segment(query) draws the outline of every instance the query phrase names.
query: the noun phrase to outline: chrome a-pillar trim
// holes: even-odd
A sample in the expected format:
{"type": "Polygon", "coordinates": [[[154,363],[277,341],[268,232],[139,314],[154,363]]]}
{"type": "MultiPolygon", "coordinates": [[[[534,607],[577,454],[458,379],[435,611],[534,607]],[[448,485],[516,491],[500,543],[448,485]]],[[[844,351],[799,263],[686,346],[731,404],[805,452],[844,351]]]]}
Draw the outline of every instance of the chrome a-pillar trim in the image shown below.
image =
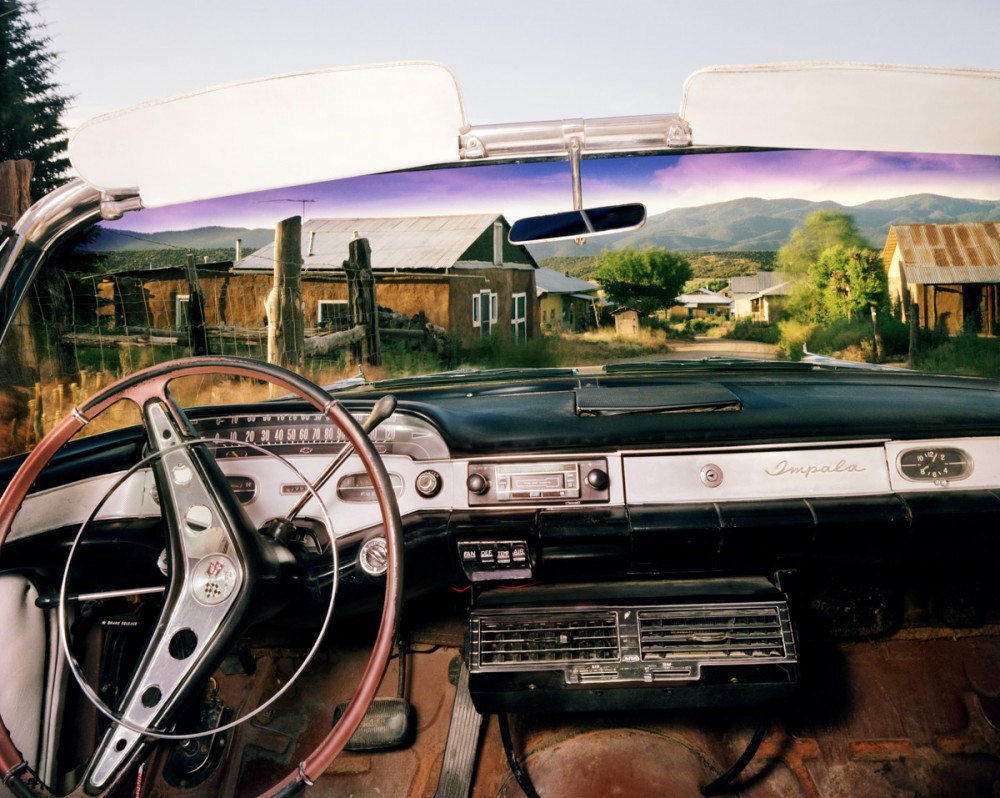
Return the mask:
{"type": "Polygon", "coordinates": [[[103,192],[77,179],[48,194],[29,208],[16,223],[6,239],[0,242],[0,345],[4,339],[17,311],[47,254],[70,235],[103,219],[119,218],[125,211],[142,208],[136,189],[125,189],[113,192],[103,192]]]}

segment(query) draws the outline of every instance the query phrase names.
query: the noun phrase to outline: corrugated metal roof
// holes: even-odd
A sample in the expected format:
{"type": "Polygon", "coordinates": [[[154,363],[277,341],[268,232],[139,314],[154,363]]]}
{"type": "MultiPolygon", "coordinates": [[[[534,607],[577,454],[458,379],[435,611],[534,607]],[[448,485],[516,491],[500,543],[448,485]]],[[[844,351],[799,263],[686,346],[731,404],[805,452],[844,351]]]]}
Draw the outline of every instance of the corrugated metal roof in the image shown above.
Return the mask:
{"type": "Polygon", "coordinates": [[[584,301],[591,302],[595,302],[600,306],[605,306],[609,305],[608,301],[602,297],[592,294],[587,294],[576,293],[569,295],[573,298],[584,301]]]}
{"type": "Polygon", "coordinates": [[[571,294],[595,292],[599,289],[598,285],[571,276],[557,270],[545,267],[539,267],[535,273],[536,286],[538,295],[547,294],[571,294]]]}
{"type": "Polygon", "coordinates": [[[703,288],[693,293],[681,295],[675,298],[675,302],[686,307],[692,307],[716,305],[731,305],[733,301],[729,298],[725,296],[703,288]]]}
{"type": "Polygon", "coordinates": [[[890,263],[895,249],[899,251],[901,264],[908,283],[925,284],[1000,283],[1000,222],[972,223],[892,225],[883,256],[883,263],[890,263]]]}
{"type": "Polygon", "coordinates": [[[768,296],[788,296],[791,292],[792,284],[789,280],[788,281],[773,285],[764,290],[761,291],[752,298],[758,298],[768,296]]]}
{"type": "Polygon", "coordinates": [[[905,266],[904,271],[907,283],[922,285],[945,285],[968,284],[1000,283],[1000,267],[966,266],[947,266],[943,267],[927,266],[905,266]]]}
{"type": "MultiPolygon", "coordinates": [[[[473,214],[467,215],[417,217],[309,219],[302,225],[303,269],[339,269],[348,256],[349,245],[355,236],[368,239],[372,252],[372,268],[376,270],[438,270],[452,267],[469,247],[497,220],[502,218],[500,214],[473,214]]],[[[238,262],[235,268],[256,269],[271,269],[273,264],[273,244],[269,244],[238,262]]]]}
{"type": "Polygon", "coordinates": [[[777,271],[759,271],[756,275],[731,278],[731,289],[734,299],[758,295],[771,289],[791,282],[791,274],[777,271]]]}

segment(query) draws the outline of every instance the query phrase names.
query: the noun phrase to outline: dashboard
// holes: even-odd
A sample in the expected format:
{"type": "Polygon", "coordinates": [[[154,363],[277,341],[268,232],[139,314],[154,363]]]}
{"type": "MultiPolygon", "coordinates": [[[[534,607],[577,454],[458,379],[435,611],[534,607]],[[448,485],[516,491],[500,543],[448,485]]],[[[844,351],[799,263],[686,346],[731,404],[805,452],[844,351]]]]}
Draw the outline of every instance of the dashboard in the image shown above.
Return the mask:
{"type": "MultiPolygon", "coordinates": [[[[440,580],[480,582],[574,576],[618,574],[726,569],[749,552],[761,563],[828,550],[840,534],[853,541],[859,529],[873,530],[854,551],[860,558],[896,545],[902,551],[928,542],[919,531],[950,513],[957,536],[978,534],[1000,508],[1000,403],[994,383],[912,375],[778,374],[691,378],[512,382],[400,391],[398,409],[370,434],[390,473],[404,522],[416,529],[414,545],[434,539],[450,567],[434,569],[440,580]],[[719,403],[723,393],[735,402],[719,403]]],[[[189,412],[195,432],[210,445],[236,496],[257,526],[287,513],[346,445],[342,433],[319,414],[291,401],[189,412]]],[[[11,539],[85,521],[88,498],[114,490],[97,516],[99,520],[155,517],[159,512],[150,470],[109,468],[122,449],[91,444],[87,453],[70,453],[62,467],[66,474],[93,473],[83,478],[67,478],[30,496],[16,522],[11,539]]],[[[321,518],[325,506],[338,539],[350,542],[377,535],[379,516],[370,481],[353,455],[304,505],[300,517],[321,518]]],[[[353,394],[343,400],[361,420],[374,399],[353,394]]]]}
{"type": "MultiPolygon", "coordinates": [[[[905,596],[933,584],[975,584],[989,579],[988,565],[1000,551],[995,529],[1000,510],[1000,388],[993,382],[910,374],[792,372],[777,366],[774,371],[707,371],[698,375],[504,380],[396,389],[397,409],[370,434],[392,480],[404,526],[407,594],[413,596],[450,587],[469,592],[466,636],[472,698],[480,710],[589,709],[771,702],[788,696],[798,680],[797,630],[804,623],[826,631],[869,634],[899,625],[905,596]],[[651,693],[645,688],[665,682],[670,689],[651,693]]],[[[338,612],[376,607],[384,585],[386,547],[371,481],[335,426],[300,402],[278,402],[186,411],[196,436],[208,446],[244,511],[259,529],[301,504],[297,523],[323,527],[327,516],[340,552],[338,612]],[[318,482],[332,460],[349,455],[326,482],[318,482]]],[[[54,460],[14,522],[11,547],[58,529],[74,534],[103,495],[94,523],[119,535],[131,525],[156,527],[160,514],[154,476],[143,460],[142,430],[134,429],[75,441],[54,460]]],[[[360,421],[382,393],[361,391],[338,397],[360,421]]]]}

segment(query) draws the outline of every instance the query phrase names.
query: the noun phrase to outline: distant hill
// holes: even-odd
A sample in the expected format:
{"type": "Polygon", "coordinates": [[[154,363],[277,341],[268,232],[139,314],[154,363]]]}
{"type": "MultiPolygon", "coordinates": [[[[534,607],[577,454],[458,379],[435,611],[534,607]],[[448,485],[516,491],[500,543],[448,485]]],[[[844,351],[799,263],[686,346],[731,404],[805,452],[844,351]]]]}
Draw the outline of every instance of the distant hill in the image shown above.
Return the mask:
{"type": "MultiPolygon", "coordinates": [[[[682,252],[692,266],[693,281],[698,281],[699,285],[715,279],[725,279],[735,276],[755,274],[759,270],[773,270],[775,266],[776,251],[755,251],[744,251],[682,252]]],[[[593,274],[597,267],[599,256],[590,255],[575,257],[562,256],[540,260],[538,265],[560,271],[580,279],[593,281],[593,274]]]]}
{"type": "Polygon", "coordinates": [[[767,200],[758,198],[746,198],[696,207],[678,209],[650,216],[643,227],[633,232],[595,238],[581,248],[569,241],[532,245],[528,248],[537,260],[562,257],[596,256],[604,249],[655,246],[675,251],[773,251],[785,244],[792,229],[817,210],[831,210],[852,215],[859,229],[875,249],[883,247],[891,224],[991,221],[1000,220],[1000,202],[953,198],[929,194],[919,194],[886,200],[874,201],[855,206],[845,206],[832,201],[814,202],[798,199],[767,200]]]}
{"type": "Polygon", "coordinates": [[[159,249],[203,250],[214,249],[234,249],[236,240],[241,239],[245,248],[256,249],[274,241],[274,230],[211,226],[189,230],[146,233],[102,228],[80,249],[97,252],[114,252],[159,249]]]}
{"type": "MultiPolygon", "coordinates": [[[[581,248],[570,241],[531,245],[529,249],[537,261],[558,258],[597,258],[604,249],[653,246],[684,252],[726,252],[775,251],[786,243],[792,229],[817,210],[833,210],[853,216],[859,229],[875,249],[883,246],[891,224],[990,221],[1000,220],[1000,202],[954,198],[930,194],[919,194],[847,207],[831,201],[814,202],[798,199],[767,200],[758,198],[745,198],[695,207],[678,209],[650,216],[643,228],[629,233],[594,238],[581,248]]],[[[159,249],[199,250],[232,249],[238,237],[249,250],[273,243],[274,230],[213,226],[190,230],[141,233],[124,230],[101,229],[83,248],[88,251],[107,252],[159,249]]]]}

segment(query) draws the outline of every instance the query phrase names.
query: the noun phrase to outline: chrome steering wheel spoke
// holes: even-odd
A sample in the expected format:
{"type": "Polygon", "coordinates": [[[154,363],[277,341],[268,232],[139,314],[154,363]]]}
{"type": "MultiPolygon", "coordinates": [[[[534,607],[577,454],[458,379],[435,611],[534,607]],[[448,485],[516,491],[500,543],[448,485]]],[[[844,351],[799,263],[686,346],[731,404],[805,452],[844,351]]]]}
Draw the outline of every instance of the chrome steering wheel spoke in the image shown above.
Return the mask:
{"type": "Polygon", "coordinates": [[[107,730],[88,767],[84,784],[90,790],[103,790],[144,745],[144,733],[157,727],[190,692],[189,687],[201,677],[234,631],[232,611],[249,592],[246,537],[255,533],[224,493],[215,489],[218,478],[209,452],[201,445],[185,445],[188,435],[161,400],[148,401],[143,410],[150,447],[160,455],[153,463],[168,541],[170,578],[161,618],[125,692],[114,723],[107,730]]]}

